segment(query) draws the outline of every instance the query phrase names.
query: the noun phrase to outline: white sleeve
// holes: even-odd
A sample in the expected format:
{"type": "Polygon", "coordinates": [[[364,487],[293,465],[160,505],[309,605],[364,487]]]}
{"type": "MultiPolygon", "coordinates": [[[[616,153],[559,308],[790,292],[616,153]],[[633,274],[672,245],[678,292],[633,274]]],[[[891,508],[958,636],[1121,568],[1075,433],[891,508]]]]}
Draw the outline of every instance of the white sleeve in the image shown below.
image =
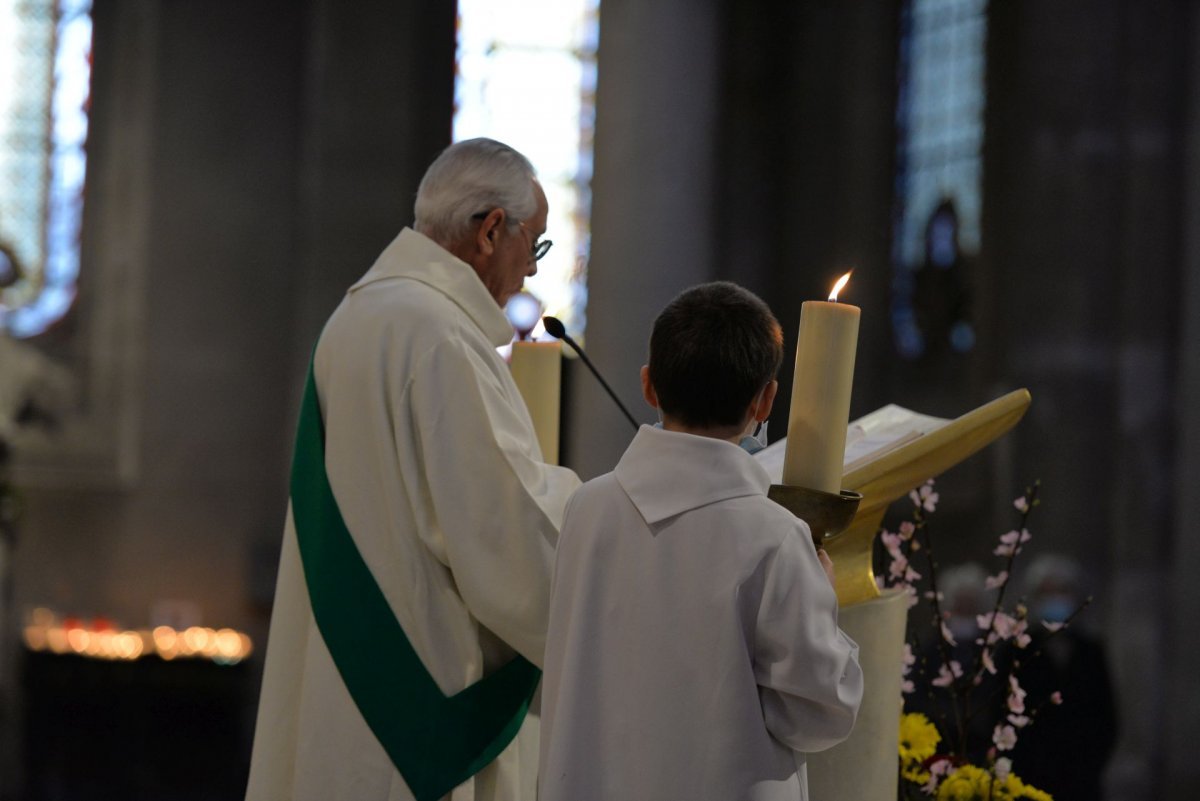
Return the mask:
{"type": "Polygon", "coordinates": [[[829,748],[850,736],[863,694],[863,676],[858,661],[858,646],[837,627],[837,600],[807,535],[801,532],[786,537],[766,571],[755,636],[754,663],[767,730],[776,738],[798,751],[815,752],[829,748]]]}
{"type": "Polygon", "coordinates": [[[536,665],[542,665],[548,617],[550,586],[555,546],[566,500],[581,482],[571,470],[542,463],[527,411],[514,405],[495,369],[461,342],[447,340],[427,354],[408,389],[411,403],[413,433],[425,473],[424,486],[435,518],[432,527],[440,541],[431,545],[453,574],[456,587],[471,613],[487,628],[536,665]]]}

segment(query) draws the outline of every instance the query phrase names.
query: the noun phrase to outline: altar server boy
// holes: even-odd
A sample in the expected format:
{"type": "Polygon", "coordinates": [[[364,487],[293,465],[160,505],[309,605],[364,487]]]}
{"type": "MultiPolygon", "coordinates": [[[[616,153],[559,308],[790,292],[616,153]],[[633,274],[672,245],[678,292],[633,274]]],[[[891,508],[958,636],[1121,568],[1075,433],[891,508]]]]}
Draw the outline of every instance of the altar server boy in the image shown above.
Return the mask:
{"type": "Polygon", "coordinates": [[[864,686],[855,644],[838,628],[831,562],[814,548],[807,525],[767,498],[769,475],[739,443],[769,414],[777,389],[775,377],[782,359],[782,330],[766,305],[750,291],[721,281],[689,289],[672,301],[655,321],[641,383],[646,401],[661,412],[662,428],[642,426],[614,471],[587,483],[569,500],[557,552],[545,661],[539,801],[806,800],[805,753],[830,748],[851,734],[864,686]]]}

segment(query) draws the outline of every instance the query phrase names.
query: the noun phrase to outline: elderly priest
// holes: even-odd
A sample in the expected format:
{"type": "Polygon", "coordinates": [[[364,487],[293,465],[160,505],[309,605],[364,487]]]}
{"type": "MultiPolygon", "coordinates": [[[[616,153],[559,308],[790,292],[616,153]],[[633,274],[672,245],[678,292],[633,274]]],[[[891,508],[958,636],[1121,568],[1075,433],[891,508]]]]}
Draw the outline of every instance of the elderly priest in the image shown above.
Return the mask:
{"type": "Polygon", "coordinates": [[[319,337],[302,407],[291,479],[291,504],[286,524],[247,794],[248,801],[291,799],[376,801],[533,798],[538,750],[536,720],[526,714],[540,675],[554,547],[566,499],[580,482],[570,470],[544,464],[528,412],[496,347],[510,342],[512,328],[501,310],[546,252],[547,200],[526,157],[495,140],[477,139],[453,144],[430,166],[418,190],[414,230],[404,229],[347,294],[319,337]]]}

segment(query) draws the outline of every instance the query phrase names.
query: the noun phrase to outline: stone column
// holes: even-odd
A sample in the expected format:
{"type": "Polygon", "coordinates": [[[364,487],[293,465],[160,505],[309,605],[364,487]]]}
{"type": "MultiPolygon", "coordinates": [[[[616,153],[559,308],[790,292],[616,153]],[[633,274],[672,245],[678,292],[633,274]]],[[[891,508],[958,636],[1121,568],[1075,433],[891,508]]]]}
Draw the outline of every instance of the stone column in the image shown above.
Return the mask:
{"type": "MultiPolygon", "coordinates": [[[[683,288],[713,278],[715,258],[713,244],[721,224],[722,199],[717,196],[715,178],[718,25],[716,0],[665,0],[649,4],[632,0],[605,0],[599,42],[591,253],[588,276],[588,319],[585,348],[614,390],[640,421],[653,422],[656,416],[641,400],[638,370],[645,361],[647,343],[653,320],[662,307],[683,288]]],[[[587,479],[612,469],[634,434],[631,426],[589,373],[572,364],[564,461],[587,479]]]]}

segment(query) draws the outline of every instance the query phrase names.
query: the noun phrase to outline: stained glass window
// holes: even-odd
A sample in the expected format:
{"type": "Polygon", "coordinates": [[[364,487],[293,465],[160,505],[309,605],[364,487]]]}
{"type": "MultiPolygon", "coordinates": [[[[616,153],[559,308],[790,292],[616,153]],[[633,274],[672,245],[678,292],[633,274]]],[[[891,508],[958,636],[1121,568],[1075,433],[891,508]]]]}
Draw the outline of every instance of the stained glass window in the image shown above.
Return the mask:
{"type": "MultiPolygon", "coordinates": [[[[901,15],[900,82],[897,109],[897,158],[891,319],[897,351],[908,359],[921,356],[929,346],[929,331],[920,318],[920,285],[922,276],[941,296],[952,295],[950,261],[978,253],[981,238],[982,152],[984,130],[987,0],[906,0],[901,15]],[[929,264],[929,277],[920,273],[929,264]]],[[[937,313],[945,319],[949,346],[960,353],[970,349],[975,339],[967,319],[951,319],[957,312],[950,307],[937,313]]],[[[953,306],[954,299],[937,301],[943,307],[953,306]]]]}
{"type": "Polygon", "coordinates": [[[22,338],[40,333],[64,315],[74,300],[80,264],[80,236],[83,208],[92,46],[91,0],[0,0],[0,329],[22,338]]]}
{"type": "Polygon", "coordinates": [[[536,167],[549,203],[547,236],[555,245],[538,265],[538,274],[526,281],[526,288],[544,305],[545,313],[558,317],[573,335],[582,334],[586,321],[586,281],[589,245],[590,189],[600,0],[459,0],[456,97],[453,136],[455,141],[481,136],[497,139],[524,153],[536,167]]]}

